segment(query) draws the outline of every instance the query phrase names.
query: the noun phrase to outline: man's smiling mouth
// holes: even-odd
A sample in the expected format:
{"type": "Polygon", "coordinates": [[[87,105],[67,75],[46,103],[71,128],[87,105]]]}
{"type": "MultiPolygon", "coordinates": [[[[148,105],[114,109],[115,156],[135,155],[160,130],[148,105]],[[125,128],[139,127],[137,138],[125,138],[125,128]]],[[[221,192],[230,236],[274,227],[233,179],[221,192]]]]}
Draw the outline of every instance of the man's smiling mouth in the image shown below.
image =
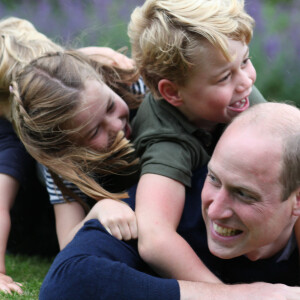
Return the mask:
{"type": "Polygon", "coordinates": [[[217,233],[222,236],[234,236],[239,234],[243,232],[240,230],[230,228],[226,227],[222,227],[213,222],[213,227],[216,233],[217,233]]]}

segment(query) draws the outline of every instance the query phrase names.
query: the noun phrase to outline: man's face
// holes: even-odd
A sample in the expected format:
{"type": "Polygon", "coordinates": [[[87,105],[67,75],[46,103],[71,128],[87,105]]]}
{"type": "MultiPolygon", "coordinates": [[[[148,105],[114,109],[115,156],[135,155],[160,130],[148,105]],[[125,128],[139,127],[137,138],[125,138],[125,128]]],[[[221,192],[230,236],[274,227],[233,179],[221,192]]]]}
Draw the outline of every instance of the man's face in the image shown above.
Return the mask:
{"type": "Polygon", "coordinates": [[[236,124],[232,124],[219,142],[208,166],[208,174],[202,192],[202,210],[207,229],[208,243],[211,252],[221,258],[228,259],[242,255],[246,255],[249,259],[254,260],[271,256],[280,250],[289,239],[295,219],[292,214],[295,196],[293,194],[285,201],[281,200],[282,190],[279,180],[279,175],[281,171],[281,141],[271,136],[267,138],[260,138],[257,130],[246,128],[241,129],[236,124]]]}

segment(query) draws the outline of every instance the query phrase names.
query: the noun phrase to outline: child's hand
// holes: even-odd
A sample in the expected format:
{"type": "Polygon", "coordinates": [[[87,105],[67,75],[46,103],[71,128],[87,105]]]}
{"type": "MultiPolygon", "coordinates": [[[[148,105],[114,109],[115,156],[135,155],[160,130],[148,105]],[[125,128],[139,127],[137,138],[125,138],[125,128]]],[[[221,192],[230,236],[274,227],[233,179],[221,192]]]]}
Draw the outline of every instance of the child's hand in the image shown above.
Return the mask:
{"type": "Polygon", "coordinates": [[[137,238],[137,222],[135,212],[125,203],[110,199],[103,199],[97,203],[97,215],[98,219],[109,233],[115,237],[120,240],[128,240],[137,238]]]}
{"type": "Polygon", "coordinates": [[[80,48],[79,50],[89,56],[93,59],[100,62],[100,63],[125,69],[131,69],[135,68],[135,64],[133,60],[133,59],[127,57],[127,56],[108,47],[87,47],[83,48],[80,48]]]}
{"type": "Polygon", "coordinates": [[[12,278],[11,277],[4,274],[0,273],[0,292],[9,293],[7,294],[12,294],[11,292],[13,291],[18,293],[19,294],[23,294],[23,292],[20,286],[22,286],[23,285],[17,282],[14,282],[12,278]]]}

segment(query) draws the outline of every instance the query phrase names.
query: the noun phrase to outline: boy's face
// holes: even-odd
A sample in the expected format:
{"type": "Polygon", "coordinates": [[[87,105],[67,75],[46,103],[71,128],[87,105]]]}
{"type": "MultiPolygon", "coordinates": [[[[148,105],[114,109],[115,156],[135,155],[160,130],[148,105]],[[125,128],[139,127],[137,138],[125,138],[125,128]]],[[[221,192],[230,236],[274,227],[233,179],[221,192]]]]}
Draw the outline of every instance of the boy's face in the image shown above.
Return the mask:
{"type": "Polygon", "coordinates": [[[228,40],[229,52],[234,59],[230,62],[226,60],[221,51],[208,44],[206,48],[202,53],[199,62],[187,83],[184,87],[179,87],[178,93],[182,100],[182,104],[178,107],[180,111],[186,115],[190,121],[199,127],[203,128],[213,126],[217,123],[228,123],[237,115],[245,110],[249,107],[249,96],[256,78],[256,72],[249,58],[249,49],[247,45],[239,41],[228,40]]]}

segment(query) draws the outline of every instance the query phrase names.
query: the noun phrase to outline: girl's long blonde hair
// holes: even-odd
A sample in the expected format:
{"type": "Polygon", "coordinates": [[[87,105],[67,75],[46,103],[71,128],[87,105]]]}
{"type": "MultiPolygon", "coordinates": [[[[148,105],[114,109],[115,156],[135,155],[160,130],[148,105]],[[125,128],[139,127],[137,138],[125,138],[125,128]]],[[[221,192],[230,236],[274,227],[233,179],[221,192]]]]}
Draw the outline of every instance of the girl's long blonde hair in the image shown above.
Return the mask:
{"type": "Polygon", "coordinates": [[[127,139],[120,132],[111,147],[101,153],[85,146],[81,146],[74,141],[74,137],[82,127],[69,129],[67,125],[78,112],[82,99],[85,82],[90,79],[97,80],[106,84],[125,100],[130,109],[139,106],[139,100],[129,90],[128,79],[131,72],[119,70],[103,65],[90,59],[77,51],[65,51],[63,52],[50,53],[35,60],[17,72],[11,86],[13,122],[19,136],[29,153],[38,161],[49,168],[54,173],[75,184],[80,190],[93,199],[98,200],[105,198],[119,199],[127,196],[125,192],[117,193],[112,193],[106,190],[97,183],[95,176],[104,176],[110,174],[127,174],[137,162],[133,154],[134,150],[127,139]]]}

